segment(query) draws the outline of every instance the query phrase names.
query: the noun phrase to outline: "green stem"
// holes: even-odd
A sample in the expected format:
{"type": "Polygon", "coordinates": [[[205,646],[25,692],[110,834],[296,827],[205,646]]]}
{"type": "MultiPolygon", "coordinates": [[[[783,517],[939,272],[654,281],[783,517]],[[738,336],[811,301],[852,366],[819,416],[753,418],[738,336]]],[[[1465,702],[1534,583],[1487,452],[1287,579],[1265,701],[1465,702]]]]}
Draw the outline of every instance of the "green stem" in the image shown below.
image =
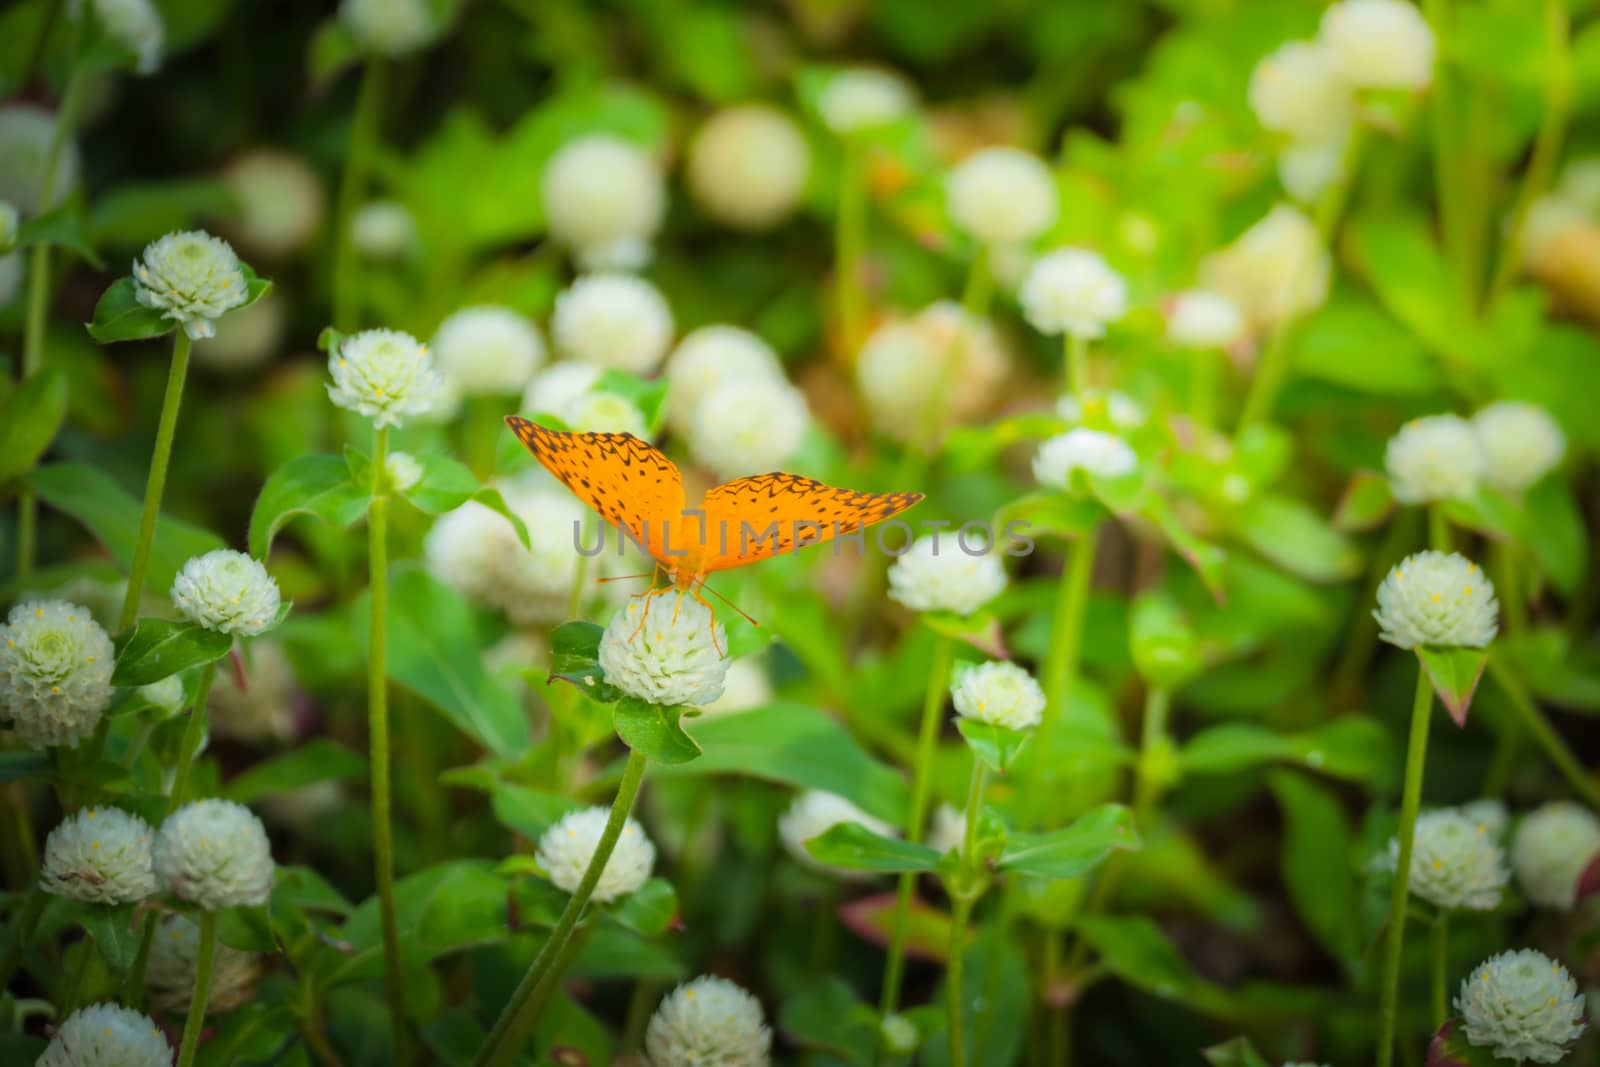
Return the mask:
{"type": "Polygon", "coordinates": [[[150,467],[148,474],[141,518],[118,628],[123,631],[132,626],[137,619],[168,470],[191,350],[191,339],[181,327],[175,332],[173,354],[150,467]]]}
{"type": "Polygon", "coordinates": [[[1068,556],[1062,571],[1052,625],[1051,640],[1044,667],[1044,685],[1047,701],[1036,736],[1026,796],[1027,828],[1038,828],[1048,804],[1046,777],[1050,771],[1054,738],[1057,724],[1066,712],[1078,673],[1083,629],[1097,548],[1097,531],[1091,530],[1068,549],[1068,556]]]}
{"type": "Polygon", "coordinates": [[[27,890],[21,911],[13,924],[12,937],[0,962],[0,989],[7,988],[13,975],[19,967],[28,944],[31,940],[47,902],[47,895],[35,881],[27,890]]]}
{"type": "Polygon", "coordinates": [[[1064,340],[1064,370],[1068,391],[1079,398],[1089,386],[1090,368],[1088,356],[1088,339],[1082,336],[1074,333],[1067,333],[1064,340]]]}
{"type": "Polygon", "coordinates": [[[1147,691],[1143,717],[1141,748],[1137,772],[1134,809],[1137,825],[1141,832],[1149,833],[1151,815],[1160,797],[1161,784],[1155,771],[1158,758],[1164,746],[1171,700],[1169,690],[1152,685],[1147,691]]]}
{"type": "Polygon", "coordinates": [[[358,279],[350,233],[350,225],[365,193],[371,160],[377,141],[385,69],[381,58],[369,58],[363,70],[350,129],[345,164],[338,193],[334,239],[334,279],[333,324],[339,331],[349,332],[359,325],[358,279]]]}
{"type": "Polygon", "coordinates": [[[167,812],[169,816],[182,804],[193,762],[206,729],[208,714],[207,700],[216,674],[216,661],[202,668],[196,694],[182,738],[171,790],[168,797],[167,812]]]}
{"type": "Polygon", "coordinates": [[[1431,946],[1431,1026],[1441,1025],[1447,1017],[1448,1000],[1447,995],[1448,959],[1448,912],[1440,910],[1432,923],[1430,936],[1431,946]]]}
{"type": "Polygon", "coordinates": [[[1189,370],[1190,378],[1190,418],[1198,426],[1210,429],[1218,425],[1218,404],[1225,354],[1209,347],[1190,352],[1189,370]]]}
{"type": "MultiPolygon", "coordinates": [[[[1352,624],[1334,676],[1333,690],[1336,708],[1343,709],[1356,706],[1361,686],[1375,648],[1378,626],[1371,612],[1358,612],[1352,624]]],[[[1382,580],[1415,542],[1418,534],[1419,517],[1414,509],[1406,508],[1397,512],[1369,560],[1369,570],[1361,603],[1373,603],[1382,580]]]]}
{"type": "Polygon", "coordinates": [[[63,977],[58,989],[56,1000],[58,1015],[62,1018],[70,1016],[77,1008],[81,1002],[81,996],[91,961],[96,951],[96,942],[92,937],[85,935],[75,944],[76,954],[73,959],[70,971],[63,977]]]}
{"type": "MultiPolygon", "coordinates": [[[[580,620],[583,606],[588,578],[587,573],[590,556],[579,551],[570,595],[567,616],[568,620],[580,620]]],[[[582,521],[580,539],[585,546],[594,534],[596,522],[595,516],[591,513],[586,513],[582,521]]]]}
{"type": "Polygon", "coordinates": [[[1436,503],[1427,506],[1427,517],[1429,540],[1429,547],[1435,551],[1447,553],[1453,551],[1453,540],[1449,520],[1440,504],[1436,503]]]}
{"type": "Polygon", "coordinates": [[[1532,698],[1522,681],[1499,655],[1490,654],[1487,671],[1506,695],[1519,716],[1522,724],[1544,751],[1547,757],[1569,784],[1594,809],[1600,812],[1600,789],[1532,698]]]}
{"type": "Polygon", "coordinates": [[[559,980],[564,952],[620,836],[641,784],[648,760],[641,752],[635,750],[630,752],[607,822],[583,877],[567,904],[549,938],[512,995],[474,1060],[473,1067],[484,1067],[511,1062],[519,1052],[540,1012],[542,1001],[535,996],[547,973],[559,980]]]}
{"type": "Polygon", "coordinates": [[[137,1010],[142,1010],[144,995],[145,978],[152,947],[159,923],[159,909],[153,909],[144,917],[134,963],[131,969],[124,1005],[137,1010]]]}
{"type": "MultiPolygon", "coordinates": [[[[932,776],[932,770],[953,656],[953,639],[943,634],[935,636],[933,658],[920,722],[913,776],[913,786],[905,838],[914,843],[921,842],[932,776]]],[[[898,1010],[904,971],[904,952],[909,933],[911,901],[916,877],[914,872],[906,872],[900,876],[880,1002],[880,1013],[886,1017],[898,1010]]]]}
{"type": "Polygon", "coordinates": [[[1505,617],[1507,632],[1514,635],[1525,632],[1528,625],[1527,598],[1520,581],[1521,574],[1516,555],[1510,543],[1496,541],[1491,544],[1491,564],[1494,570],[1494,583],[1496,592],[1505,617]]]}
{"type": "Polygon", "coordinates": [[[976,898],[965,895],[958,895],[952,899],[952,913],[946,976],[946,996],[948,1051],[949,1067],[966,1067],[966,1045],[963,1027],[964,975],[964,959],[969,922],[976,898]]]}
{"type": "Polygon", "coordinates": [[[555,991],[559,988],[564,975],[587,941],[593,925],[581,922],[553,958],[551,964],[533,991],[525,1009],[531,1019],[536,1019],[541,1015],[555,991]]]}
{"type": "Polygon", "coordinates": [[[817,900],[812,918],[813,922],[807,973],[814,978],[820,978],[826,975],[832,966],[836,945],[838,894],[837,883],[830,881],[817,900]]]}
{"type": "Polygon", "coordinates": [[[177,1067],[192,1067],[204,1022],[215,954],[217,917],[215,911],[207,910],[200,914],[200,936],[194,988],[182,1037],[177,1067]]]}
{"type": "Polygon", "coordinates": [[[843,147],[836,228],[835,302],[839,321],[839,337],[847,361],[852,361],[863,338],[865,319],[865,306],[861,269],[867,241],[867,194],[861,149],[852,139],[846,138],[843,147]]]}
{"type": "Polygon", "coordinates": [[[1388,1067],[1392,1064],[1398,1011],[1399,980],[1415,829],[1422,791],[1433,690],[1420,662],[1407,751],[1401,809],[1397,830],[1398,854],[1393,883],[1384,951],[1380,1009],[1380,1027],[1377,1052],[1378,1067],[1388,1067]]]}

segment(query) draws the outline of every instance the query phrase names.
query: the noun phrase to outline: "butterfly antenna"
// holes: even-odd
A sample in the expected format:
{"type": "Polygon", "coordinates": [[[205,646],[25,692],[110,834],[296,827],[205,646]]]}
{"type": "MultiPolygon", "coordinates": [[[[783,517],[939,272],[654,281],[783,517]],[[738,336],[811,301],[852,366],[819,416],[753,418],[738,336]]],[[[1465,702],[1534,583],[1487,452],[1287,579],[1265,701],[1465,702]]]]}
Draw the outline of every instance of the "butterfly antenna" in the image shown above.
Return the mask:
{"type": "Polygon", "coordinates": [[[648,573],[602,577],[595,579],[596,584],[603,584],[623,580],[633,580],[643,578],[655,578],[655,572],[648,573]]]}
{"type": "Polygon", "coordinates": [[[705,580],[703,578],[698,585],[699,589],[709,592],[734,610],[753,626],[760,626],[759,622],[723,594],[705,584],[705,580]]]}

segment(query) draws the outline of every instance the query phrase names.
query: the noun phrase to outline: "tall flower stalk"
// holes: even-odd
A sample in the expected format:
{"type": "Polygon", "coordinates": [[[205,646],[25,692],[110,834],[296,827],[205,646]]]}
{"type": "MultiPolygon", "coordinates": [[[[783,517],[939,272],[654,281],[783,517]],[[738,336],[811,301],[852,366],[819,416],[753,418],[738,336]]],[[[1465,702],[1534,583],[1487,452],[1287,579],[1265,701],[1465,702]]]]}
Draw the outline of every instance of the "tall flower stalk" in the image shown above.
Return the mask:
{"type": "Polygon", "coordinates": [[[200,1035],[203,1029],[216,951],[216,936],[217,918],[214,910],[201,911],[199,919],[199,946],[196,960],[195,983],[180,1045],[177,1067],[192,1067],[198,1047],[200,1035]]]}
{"type": "Polygon", "coordinates": [[[192,342],[185,330],[174,333],[173,352],[146,485],[140,522],[129,572],[129,578],[119,619],[119,629],[126,630],[137,619],[162,500],[190,357],[192,342]]]}
{"type": "Polygon", "coordinates": [[[364,64],[349,133],[347,153],[338,191],[335,216],[333,275],[333,325],[341,331],[353,330],[359,324],[358,275],[350,230],[352,220],[365,194],[373,156],[377,144],[385,77],[384,59],[372,55],[364,64]]]}

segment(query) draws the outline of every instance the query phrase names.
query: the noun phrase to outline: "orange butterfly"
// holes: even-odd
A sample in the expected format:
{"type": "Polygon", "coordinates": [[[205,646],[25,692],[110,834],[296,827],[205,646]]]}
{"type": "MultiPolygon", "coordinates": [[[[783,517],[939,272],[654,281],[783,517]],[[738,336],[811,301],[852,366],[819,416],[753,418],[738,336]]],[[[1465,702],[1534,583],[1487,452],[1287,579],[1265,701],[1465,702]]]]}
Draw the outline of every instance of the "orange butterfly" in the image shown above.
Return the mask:
{"type": "Polygon", "coordinates": [[[607,521],[620,528],[658,563],[660,569],[674,586],[705,604],[698,591],[708,575],[860,530],[904,511],[924,499],[921,493],[874,494],[841,489],[795,474],[771,473],[737,479],[708,489],[699,508],[687,508],[681,473],[668,457],[648,443],[627,433],[555,431],[515,415],[504,420],[539,462],[607,521]]]}

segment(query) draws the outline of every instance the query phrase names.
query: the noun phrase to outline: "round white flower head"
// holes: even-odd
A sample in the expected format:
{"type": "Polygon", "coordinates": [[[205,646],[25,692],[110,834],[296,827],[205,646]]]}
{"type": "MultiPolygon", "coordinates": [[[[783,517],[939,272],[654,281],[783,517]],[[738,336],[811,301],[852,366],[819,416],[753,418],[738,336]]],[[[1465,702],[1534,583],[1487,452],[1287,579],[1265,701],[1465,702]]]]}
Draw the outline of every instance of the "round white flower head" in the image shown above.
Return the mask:
{"type": "Polygon", "coordinates": [[[1068,334],[1079,338],[1095,339],[1103,336],[1107,325],[1120,319],[1127,312],[1127,286],[1122,276],[1110,268],[1098,254],[1084,249],[1067,248],[1052,252],[1035,261],[1024,281],[1018,295],[1024,316],[1034,328],[1045,334],[1068,334]]]}
{"type": "Polygon", "coordinates": [[[1073,491],[1072,473],[1077,469],[1099,477],[1119,477],[1135,472],[1138,464],[1137,455],[1129,445],[1116,435],[1083,427],[1077,427],[1048,440],[1041,445],[1033,460],[1034,478],[1043,486],[1068,491],[1073,491]]]}
{"type": "Polygon", "coordinates": [[[1543,805],[1520,821],[1513,839],[1511,856],[1518,883],[1529,900],[1541,907],[1570,911],[1575,905],[1579,879],[1583,871],[1600,853],[1600,819],[1587,809],[1571,802],[1559,801],[1543,805]]]}
{"type": "Polygon", "coordinates": [[[1351,90],[1335,71],[1332,53],[1320,42],[1291,41],[1264,57],[1253,70],[1249,84],[1249,104],[1264,128],[1299,140],[1316,141],[1332,140],[1344,135],[1354,117],[1354,102],[1351,90]]]}
{"type": "Polygon", "coordinates": [[[525,391],[520,404],[520,410],[528,415],[550,414],[565,419],[569,410],[591,391],[603,373],[603,368],[594,364],[564,361],[548,366],[534,378],[525,391]]]}
{"type": "MultiPolygon", "coordinates": [[[[1452,909],[1491,910],[1497,906],[1510,873],[1501,850],[1486,825],[1476,823],[1458,811],[1447,809],[1423,813],[1416,822],[1414,850],[1411,858],[1410,889],[1412,893],[1439,908],[1452,909]]],[[[1389,844],[1391,863],[1398,861],[1399,842],[1392,839],[1389,844]]]]}
{"type": "Polygon", "coordinates": [[[25,217],[39,214],[60,202],[61,198],[77,184],[81,163],[79,150],[75,141],[66,138],[60,149],[53,182],[49,195],[44,188],[47,159],[55,135],[57,119],[54,113],[30,104],[10,104],[0,108],[0,197],[13,203],[25,217]]]}
{"type": "MultiPolygon", "coordinates": [[[[555,886],[570,893],[576,890],[594,856],[609,816],[608,809],[598,806],[568,813],[544,832],[537,843],[536,862],[555,886]]],[[[634,893],[650,878],[655,859],[655,848],[637,822],[630,817],[626,821],[593,893],[593,900],[603,903],[634,893]]]]}
{"type": "Polygon", "coordinates": [[[1043,690],[1031,674],[1016,664],[1008,662],[987,662],[980,665],[966,667],[958,672],[950,688],[955,711],[961,717],[1013,730],[1027,730],[1039,725],[1046,702],[1043,690]]]}
{"type": "Polygon", "coordinates": [[[87,609],[60,599],[21,602],[12,608],[4,626],[0,626],[0,706],[20,739],[32,749],[61,745],[75,748],[79,740],[93,733],[112,697],[110,679],[115,653],[110,639],[87,609]]]}
{"type": "Polygon", "coordinates": [[[915,1052],[921,1043],[921,1037],[916,1022],[901,1013],[890,1013],[881,1019],[878,1030],[879,1038],[885,1052],[896,1057],[909,1057],[915,1052]]]}
{"type": "Polygon", "coordinates": [[[1436,46],[1433,32],[1420,10],[1407,0],[1340,0],[1324,11],[1318,37],[1330,53],[1336,73],[1348,84],[1360,88],[1425,90],[1432,82],[1436,46]]]}
{"type": "Polygon", "coordinates": [[[194,343],[193,361],[209,370],[225,374],[237,374],[255,369],[278,354],[287,326],[285,300],[277,290],[269,290],[256,301],[224,316],[215,323],[215,335],[194,343]]]}
{"type": "Polygon", "coordinates": [[[973,317],[954,301],[941,301],[929,306],[910,319],[891,319],[874,329],[858,354],[855,379],[876,431],[896,440],[923,445],[930,427],[939,428],[970,420],[991,408],[1010,369],[1011,359],[997,332],[987,320],[973,317]],[[932,406],[942,402],[943,410],[936,413],[932,406]]]}
{"type": "Polygon", "coordinates": [[[240,687],[234,671],[225,669],[218,671],[208,696],[209,726],[213,736],[251,743],[289,740],[294,736],[297,705],[294,669],[281,643],[270,637],[249,644],[244,688],[240,687]]]}
{"type": "MultiPolygon", "coordinates": [[[[164,23],[160,13],[148,0],[92,0],[90,5],[95,20],[111,39],[134,58],[136,73],[151,74],[159,67],[162,55],[165,33],[164,23]]],[[[81,12],[82,2],[78,0],[70,8],[81,12]]]]}
{"type": "Polygon", "coordinates": [[[412,248],[416,240],[416,226],[410,211],[400,202],[393,200],[377,200],[364,205],[355,212],[350,223],[350,240],[358,252],[372,260],[393,260],[401,257],[412,248]]]}
{"type": "Polygon", "coordinates": [[[9,251],[17,240],[17,235],[20,224],[20,213],[15,205],[5,200],[0,200],[0,250],[9,251]]]}
{"type": "Polygon", "coordinates": [[[260,820],[246,807],[228,800],[206,799],[185,804],[164,821],[154,841],[154,862],[157,879],[179,898],[209,910],[240,906],[253,907],[266,903],[272,889],[275,870],[269,841],[260,820]]]}
{"type": "Polygon", "coordinates": [[[645,1035],[645,1051],[650,1067],[768,1067],[773,1034],[765,1024],[760,1002],[740,986],[723,978],[706,975],[679,986],[661,1001],[650,1021],[645,1035]]]}
{"type": "Polygon", "coordinates": [[[1242,338],[1245,328],[1244,318],[1236,303],[1224,295],[1201,288],[1178,293],[1171,301],[1167,315],[1167,336],[1174,344],[1195,349],[1229,349],[1242,338]]]}
{"type": "Polygon", "coordinates": [[[94,903],[111,904],[135,903],[144,900],[158,890],[152,855],[153,830],[140,818],[113,807],[89,807],[63,819],[48,835],[39,876],[40,886],[48,893],[94,903]]]}
{"type": "Polygon", "coordinates": [[[962,848],[964,844],[966,824],[964,813],[949,803],[941,803],[934,811],[925,839],[926,844],[941,854],[962,848]]]}
{"type": "Polygon", "coordinates": [[[816,859],[805,847],[808,842],[840,824],[855,822],[882,836],[896,836],[895,828],[863,811],[844,797],[820,790],[807,790],[798,794],[778,822],[779,835],[785,847],[796,860],[814,870],[823,871],[846,880],[864,880],[871,877],[869,872],[835,868],[816,859]]]}
{"type": "Polygon", "coordinates": [[[731,661],[724,682],[723,694],[701,710],[704,716],[735,714],[764,706],[772,700],[772,689],[767,674],[758,657],[746,656],[731,661]]]}
{"type": "Polygon", "coordinates": [[[644,415],[630,399],[617,393],[600,390],[585,394],[566,410],[565,421],[572,430],[583,432],[627,433],[642,439],[649,439],[649,430],[644,415]]]}
{"type": "Polygon", "coordinates": [[[736,326],[716,324],[696,329],[681,340],[668,359],[665,371],[669,386],[666,404],[668,421],[681,433],[688,433],[695,407],[703,396],[717,385],[733,381],[761,380],[776,381],[785,378],[777,353],[763,339],[750,331],[736,326]]]}
{"type": "Polygon", "coordinates": [[[1562,965],[1537,950],[1525,949],[1497,954],[1478,966],[1463,982],[1455,1003],[1468,1043],[1489,1049],[1498,1057],[1514,1061],[1553,1064],[1562,1060],[1583,1031],[1584,999],[1572,977],[1562,965]]]}
{"type": "Polygon", "coordinates": [[[1057,221],[1059,197],[1055,179],[1048,166],[1031,153],[1012,147],[997,147],[978,151],[953,168],[946,181],[947,208],[953,223],[979,241],[988,244],[1016,245],[1031,242],[1046,232],[1057,221]]]}
{"type": "Polygon", "coordinates": [[[321,181],[309,164],[300,157],[277,149],[261,148],[248,151],[233,159],[222,171],[222,180],[238,204],[239,214],[235,224],[236,235],[241,243],[270,257],[282,257],[304,247],[311,239],[325,216],[325,199],[321,181]]]}
{"type": "Polygon", "coordinates": [[[722,694],[729,661],[721,650],[727,647],[725,631],[706,606],[687,596],[666,593],[632,599],[613,618],[602,636],[598,658],[607,680],[628,695],[653,704],[698,706],[712,703],[722,694]]]}
{"type": "Polygon", "coordinates": [[[886,124],[908,114],[915,104],[911,86],[898,74],[878,68],[855,68],[838,72],[829,81],[818,98],[818,108],[824,122],[834,133],[845,134],[886,124]]]}
{"type": "Polygon", "coordinates": [[[1138,400],[1121,391],[1089,389],[1077,393],[1063,394],[1056,402],[1056,413],[1066,422],[1076,425],[1086,425],[1091,428],[1107,426],[1120,430],[1133,430],[1148,422],[1148,413],[1138,400]]]}
{"type": "Polygon", "coordinates": [[[1296,207],[1280,203],[1230,245],[1207,256],[1201,263],[1200,276],[1202,285],[1233,300],[1256,332],[1266,329],[1286,318],[1292,318],[1321,306],[1328,294],[1331,275],[1331,259],[1312,220],[1296,207]]]}
{"type": "Polygon", "coordinates": [[[463,395],[518,393],[523,390],[545,358],[545,344],[535,325],[524,316],[508,308],[493,306],[478,306],[458,310],[443,321],[433,336],[431,348],[440,373],[452,381],[463,395]]]}
{"type": "Polygon", "coordinates": [[[392,451],[385,456],[385,474],[389,488],[395,492],[404,493],[415,487],[422,480],[423,470],[420,462],[412,455],[403,451],[392,451]]]}
{"type": "Polygon", "coordinates": [[[1503,839],[1509,823],[1509,813],[1503,801],[1493,798],[1482,798],[1458,806],[1455,810],[1471,821],[1475,827],[1481,827],[1486,834],[1497,842],[1503,839]]]}
{"type": "Polygon", "coordinates": [[[1435,647],[1485,647],[1494,639],[1498,628],[1498,605],[1492,583],[1478,566],[1459,554],[1426,550],[1407,557],[1387,574],[1377,590],[1377,607],[1373,614],[1380,626],[1380,638],[1400,648],[1435,647]]]}
{"type": "Polygon", "coordinates": [[[169,714],[174,714],[183,708],[185,697],[182,679],[177,675],[171,675],[155,682],[140,686],[137,691],[140,697],[169,714]]]}
{"type": "Polygon", "coordinates": [[[172,1067],[174,1055],[165,1035],[153,1019],[135,1010],[108,1001],[74,1011],[58,1028],[47,1047],[35,1062],[35,1067],[172,1067]]]}
{"type": "Polygon", "coordinates": [[[696,461],[726,480],[778,469],[799,450],[812,421],[803,393],[781,378],[767,380],[729,381],[718,385],[703,395],[695,407],[687,430],[689,449],[696,461]]]}
{"type": "Polygon", "coordinates": [[[1414,419],[1404,424],[1388,442],[1385,451],[1385,465],[1395,497],[1403,503],[1413,504],[1468,497],[1474,492],[1485,472],[1484,455],[1471,423],[1451,413],[1414,419]]]}
{"type": "Polygon", "coordinates": [[[600,273],[582,276],[557,296],[551,328],[556,347],[568,357],[604,368],[620,369],[637,374],[648,374],[660,364],[671,344],[674,325],[671,310],[658,288],[645,280],[628,275],[600,273]]]}
{"type": "Polygon", "coordinates": [[[251,637],[275,626],[281,602],[278,586],[262,564],[245,553],[226,549],[219,549],[188,560],[175,579],[171,594],[173,603],[184,617],[209,629],[224,633],[251,637]]]}
{"type": "Polygon", "coordinates": [[[327,386],[329,395],[335,405],[373,418],[377,427],[400,425],[405,417],[427,411],[443,388],[441,378],[433,366],[428,349],[406,333],[387,329],[370,329],[346,337],[329,357],[329,368],[333,381],[327,386]]]}
{"type": "Polygon", "coordinates": [[[1501,401],[1482,409],[1471,420],[1484,459],[1483,480],[1492,486],[1510,492],[1520,492],[1530,487],[1559,465],[1565,454],[1566,440],[1560,426],[1546,410],[1534,404],[1515,401],[1501,401]]]}
{"type": "Polygon", "coordinates": [[[956,538],[947,535],[942,542],[935,534],[916,539],[888,570],[889,596],[914,612],[945,611],[968,616],[999,594],[1006,586],[1006,574],[996,554],[989,550],[975,555],[963,550],[956,538]]]}
{"type": "Polygon", "coordinates": [[[132,270],[136,297],[141,305],[161,311],[167,319],[179,324],[191,339],[213,337],[215,319],[248,300],[247,284],[238,257],[228,243],[203,231],[181,231],[166,235],[146,247],[140,260],[134,262],[132,270]]]}
{"type": "MultiPolygon", "coordinates": [[[[151,1005],[159,1012],[178,1014],[186,1011],[193,997],[199,953],[200,930],[195,922],[182,914],[170,914],[163,917],[151,945],[146,980],[151,1005]]],[[[232,948],[220,942],[215,943],[211,976],[205,1010],[207,1014],[225,1013],[253,999],[255,982],[260,970],[257,954],[232,948]]]]}
{"type": "Polygon", "coordinates": [[[659,227],[665,212],[666,194],[660,168],[647,152],[627,141],[611,135],[589,135],[564,145],[546,164],[541,180],[541,197],[550,234],[558,242],[584,257],[621,266],[638,259],[637,253],[626,251],[619,257],[618,250],[647,245],[659,227]]]}
{"type": "Polygon", "coordinates": [[[747,105],[720,110],[706,121],[689,145],[686,167],[688,189],[708,215],[729,226],[749,230],[766,229],[782,221],[796,209],[804,193],[811,169],[810,147],[799,127],[787,114],[765,105],[747,105]]]}
{"type": "Polygon", "coordinates": [[[1293,201],[1303,205],[1313,205],[1343,169],[1347,145],[1344,139],[1291,144],[1280,151],[1277,160],[1277,170],[1280,183],[1293,201]]]}
{"type": "Polygon", "coordinates": [[[427,46],[438,36],[443,27],[426,0],[342,0],[338,15],[363,49],[389,56],[400,56],[427,46]]]}

